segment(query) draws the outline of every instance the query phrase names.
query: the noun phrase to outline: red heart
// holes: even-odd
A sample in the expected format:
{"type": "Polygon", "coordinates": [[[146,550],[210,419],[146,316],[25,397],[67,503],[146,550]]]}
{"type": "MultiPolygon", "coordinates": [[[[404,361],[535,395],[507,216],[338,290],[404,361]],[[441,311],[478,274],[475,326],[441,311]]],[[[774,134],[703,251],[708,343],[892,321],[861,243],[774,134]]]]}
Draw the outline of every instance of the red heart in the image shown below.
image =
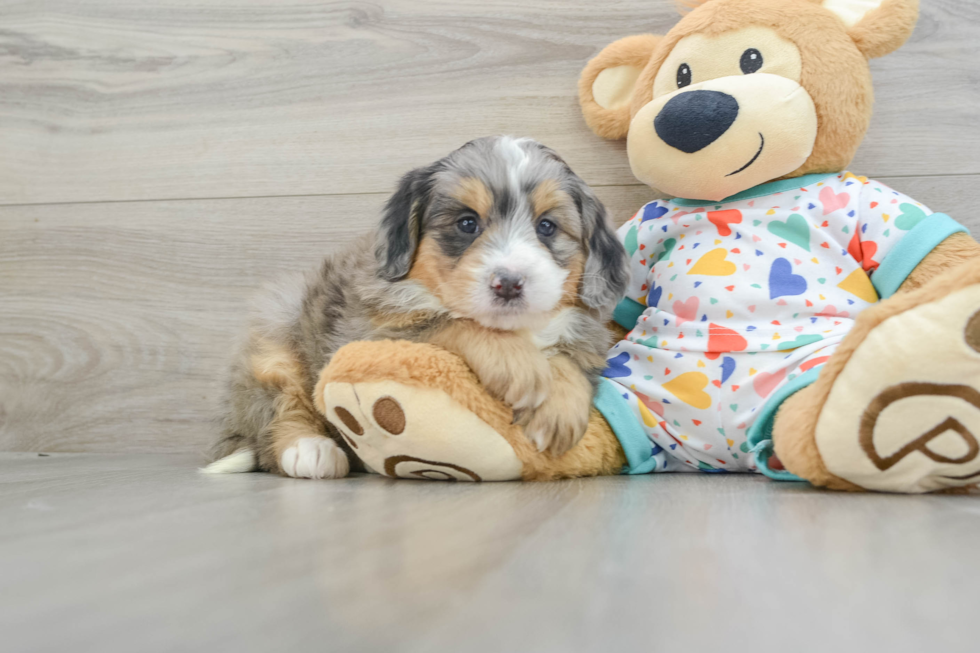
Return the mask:
{"type": "Polygon", "coordinates": [[[878,202],[875,201],[870,204],[870,208],[874,209],[875,208],[878,206],[878,202]]]}
{"type": "Polygon", "coordinates": [[[778,243],[778,246],[785,249],[787,246],[787,244],[785,243],[778,243]]]}
{"type": "Polygon", "coordinates": [[[729,285],[731,286],[726,286],[725,289],[729,291],[733,291],[735,287],[734,285],[729,285]]]}
{"type": "Polygon", "coordinates": [[[669,368],[665,368],[665,375],[669,375],[671,374],[671,370],[669,368]]]}
{"type": "Polygon", "coordinates": [[[736,351],[742,351],[746,349],[748,345],[746,339],[735,331],[713,323],[710,323],[709,328],[708,353],[714,353],[736,351]]]}
{"type": "Polygon", "coordinates": [[[639,249],[641,251],[645,249],[645,244],[640,244],[639,249]]]}
{"type": "Polygon", "coordinates": [[[703,423],[699,420],[692,420],[692,422],[697,426],[699,426],[703,423]]]}
{"type": "Polygon", "coordinates": [[[828,248],[830,247],[829,244],[827,242],[825,242],[821,244],[821,247],[830,249],[828,248]]]}
{"type": "Polygon", "coordinates": [[[728,236],[732,234],[730,224],[738,224],[742,222],[742,215],[740,211],[736,209],[729,209],[718,211],[708,211],[707,216],[708,220],[717,227],[719,236],[728,236]]]}

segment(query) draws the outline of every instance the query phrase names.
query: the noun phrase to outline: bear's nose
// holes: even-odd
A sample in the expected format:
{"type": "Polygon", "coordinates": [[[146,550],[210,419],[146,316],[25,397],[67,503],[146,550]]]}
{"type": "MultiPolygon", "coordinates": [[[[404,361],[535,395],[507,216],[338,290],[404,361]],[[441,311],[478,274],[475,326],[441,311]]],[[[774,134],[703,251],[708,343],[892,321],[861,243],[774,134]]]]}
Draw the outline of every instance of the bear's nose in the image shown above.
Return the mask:
{"type": "Polygon", "coordinates": [[[733,96],[718,91],[704,90],[697,90],[679,94],[666,103],[654,120],[656,134],[668,145],[686,153],[694,153],[708,146],[722,136],[731,126],[737,118],[739,107],[738,103],[733,96]]]}

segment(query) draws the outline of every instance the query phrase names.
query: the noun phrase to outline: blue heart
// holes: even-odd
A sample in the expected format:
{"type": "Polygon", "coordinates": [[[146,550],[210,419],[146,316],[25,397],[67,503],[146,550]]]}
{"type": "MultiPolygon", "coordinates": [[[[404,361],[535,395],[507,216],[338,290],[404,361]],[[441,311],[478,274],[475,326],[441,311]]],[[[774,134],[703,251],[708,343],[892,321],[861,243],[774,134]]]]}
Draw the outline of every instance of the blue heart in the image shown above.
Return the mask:
{"type": "Polygon", "coordinates": [[[660,299],[662,295],[663,288],[657,286],[651,282],[651,288],[648,294],[647,301],[647,307],[657,307],[660,299]]]}
{"type": "Polygon", "coordinates": [[[756,250],[755,252],[756,256],[763,256],[763,252],[759,250],[756,250]]]}
{"type": "Polygon", "coordinates": [[[808,204],[808,209],[812,210],[812,209],[816,208],[815,204],[811,203],[808,204]]]}
{"type": "Polygon", "coordinates": [[[793,296],[803,294],[807,288],[806,280],[802,276],[793,274],[791,264],[786,258],[777,258],[773,263],[770,271],[769,280],[770,298],[773,299],[784,296],[793,296]]]}
{"type": "Polygon", "coordinates": [[[641,224],[647,221],[657,219],[668,213],[668,208],[659,206],[657,203],[653,203],[646,206],[643,216],[641,219],[641,224]]]}
{"type": "Polygon", "coordinates": [[[663,448],[657,444],[653,444],[653,445],[651,449],[651,456],[655,456],[662,452],[663,452],[663,448]]]}
{"type": "Polygon", "coordinates": [[[694,285],[695,288],[697,288],[703,283],[700,281],[696,281],[694,285]]]}
{"type": "Polygon", "coordinates": [[[677,444],[673,444],[669,445],[671,450],[675,450],[677,446],[677,444]]]}
{"type": "Polygon", "coordinates": [[[607,378],[620,378],[630,376],[631,370],[625,364],[630,358],[630,353],[624,352],[615,357],[607,360],[607,366],[601,375],[607,378]]]}
{"type": "Polygon", "coordinates": [[[736,237],[735,240],[737,240],[741,238],[741,237],[740,233],[736,233],[736,237]]]}
{"type": "Polygon", "coordinates": [[[723,384],[730,378],[732,374],[735,370],[736,366],[735,360],[731,357],[723,357],[722,368],[723,375],[721,381],[723,384]]]}

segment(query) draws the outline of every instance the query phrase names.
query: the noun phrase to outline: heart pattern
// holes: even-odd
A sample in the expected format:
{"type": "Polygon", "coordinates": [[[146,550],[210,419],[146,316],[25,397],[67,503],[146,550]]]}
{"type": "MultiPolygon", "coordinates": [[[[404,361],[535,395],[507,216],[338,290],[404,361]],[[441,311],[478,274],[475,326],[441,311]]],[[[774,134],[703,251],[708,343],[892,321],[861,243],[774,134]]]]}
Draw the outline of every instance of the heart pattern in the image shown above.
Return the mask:
{"type": "Polygon", "coordinates": [[[745,439],[762,406],[792,379],[831,360],[834,348],[862,310],[879,300],[872,281],[899,241],[929,218],[929,210],[890,188],[858,176],[843,173],[794,182],[801,185],[748,199],[699,204],[677,200],[658,200],[645,206],[618,232],[630,257],[630,303],[617,311],[635,326],[628,336],[608,353],[603,387],[614,387],[630,408],[629,413],[650,440],[648,468],[665,469],[671,463],[713,473],[754,469],[755,461],[745,439]]]}

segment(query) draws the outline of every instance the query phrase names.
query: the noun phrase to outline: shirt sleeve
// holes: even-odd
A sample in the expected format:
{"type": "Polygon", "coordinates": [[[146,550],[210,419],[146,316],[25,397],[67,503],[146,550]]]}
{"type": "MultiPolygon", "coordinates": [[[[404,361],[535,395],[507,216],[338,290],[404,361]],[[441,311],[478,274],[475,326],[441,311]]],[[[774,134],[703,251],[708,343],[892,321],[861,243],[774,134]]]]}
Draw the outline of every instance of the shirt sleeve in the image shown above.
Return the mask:
{"type": "Polygon", "coordinates": [[[862,188],[857,226],[848,246],[848,253],[860,263],[870,278],[879,296],[884,298],[892,295],[921,261],[938,245],[952,234],[967,230],[947,215],[933,212],[927,207],[877,181],[869,180],[862,188]]]}
{"type": "Polygon", "coordinates": [[[650,246],[643,241],[642,224],[650,219],[651,215],[667,213],[667,209],[655,201],[645,206],[617,230],[617,237],[624,246],[628,255],[630,276],[625,295],[614,310],[613,319],[624,328],[633,329],[647,306],[648,287],[647,282],[650,266],[649,258],[652,253],[650,246]]]}

